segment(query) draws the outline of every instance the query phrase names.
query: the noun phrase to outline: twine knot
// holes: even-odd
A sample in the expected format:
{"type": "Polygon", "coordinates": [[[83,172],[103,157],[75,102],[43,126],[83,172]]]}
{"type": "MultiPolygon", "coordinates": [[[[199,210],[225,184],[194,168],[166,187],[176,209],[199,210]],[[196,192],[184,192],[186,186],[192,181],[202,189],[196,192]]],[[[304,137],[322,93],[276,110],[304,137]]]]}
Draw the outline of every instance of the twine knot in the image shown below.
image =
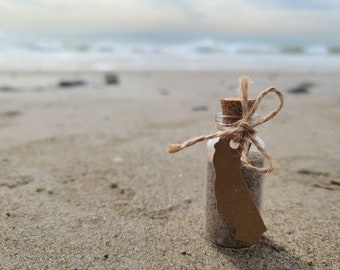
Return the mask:
{"type": "Polygon", "coordinates": [[[238,143],[242,150],[241,155],[241,162],[244,167],[258,172],[267,173],[273,170],[274,164],[274,160],[269,154],[261,145],[257,140],[255,127],[266,122],[275,116],[281,109],[283,107],[284,101],[282,93],[273,87],[268,88],[260,93],[256,98],[254,103],[249,108],[248,103],[248,81],[247,77],[240,77],[240,95],[242,111],[242,118],[236,122],[226,125],[218,125],[217,127],[218,131],[215,133],[190,139],[180,144],[170,144],[167,149],[169,153],[175,153],[196,143],[199,142],[219,137],[222,138],[229,136],[231,137],[233,141],[238,143]],[[253,116],[264,96],[270,93],[275,93],[279,99],[279,103],[278,107],[255,123],[250,123],[253,116]],[[268,161],[269,165],[262,168],[251,165],[247,159],[247,156],[251,142],[255,145],[259,151],[268,161]]]}
{"type": "Polygon", "coordinates": [[[254,135],[256,134],[256,130],[255,129],[251,124],[247,122],[242,121],[237,124],[237,129],[233,132],[232,137],[235,142],[240,142],[242,138],[245,139],[249,137],[250,135],[254,135]]]}
{"type": "Polygon", "coordinates": [[[250,123],[246,122],[240,122],[238,125],[238,127],[244,131],[246,133],[253,135],[257,132],[256,131],[252,125],[250,123]]]}

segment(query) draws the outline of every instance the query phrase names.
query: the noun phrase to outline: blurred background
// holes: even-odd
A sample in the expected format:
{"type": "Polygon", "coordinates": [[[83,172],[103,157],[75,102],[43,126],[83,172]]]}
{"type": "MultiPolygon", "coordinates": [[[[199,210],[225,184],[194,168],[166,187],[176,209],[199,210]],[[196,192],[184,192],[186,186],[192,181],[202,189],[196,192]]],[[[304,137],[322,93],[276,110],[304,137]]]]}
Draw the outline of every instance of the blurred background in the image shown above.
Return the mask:
{"type": "Polygon", "coordinates": [[[275,0],[255,1],[245,0],[235,1],[213,0],[208,1],[198,0],[75,0],[0,0],[0,70],[99,70],[126,69],[139,70],[143,69],[226,70],[267,70],[332,71],[340,70],[340,2],[336,0],[275,0]]]}

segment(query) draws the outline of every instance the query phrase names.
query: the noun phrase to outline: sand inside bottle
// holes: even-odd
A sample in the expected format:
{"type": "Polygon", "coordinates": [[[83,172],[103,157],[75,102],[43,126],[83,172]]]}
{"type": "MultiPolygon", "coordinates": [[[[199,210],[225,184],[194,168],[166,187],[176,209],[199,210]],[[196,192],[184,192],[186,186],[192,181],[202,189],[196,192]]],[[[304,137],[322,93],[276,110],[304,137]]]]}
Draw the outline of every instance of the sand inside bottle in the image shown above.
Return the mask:
{"type": "MultiPolygon", "coordinates": [[[[223,216],[217,212],[216,205],[216,200],[214,187],[215,185],[215,172],[214,165],[212,161],[212,157],[208,157],[206,191],[206,198],[205,221],[205,235],[206,239],[220,246],[232,248],[243,248],[251,246],[250,244],[240,241],[235,239],[235,231],[223,216]]],[[[261,202],[262,188],[263,174],[242,167],[242,174],[251,194],[257,208],[260,212],[261,202]]],[[[263,166],[264,159],[261,154],[256,151],[250,151],[248,154],[248,159],[253,166],[263,166]]]]}

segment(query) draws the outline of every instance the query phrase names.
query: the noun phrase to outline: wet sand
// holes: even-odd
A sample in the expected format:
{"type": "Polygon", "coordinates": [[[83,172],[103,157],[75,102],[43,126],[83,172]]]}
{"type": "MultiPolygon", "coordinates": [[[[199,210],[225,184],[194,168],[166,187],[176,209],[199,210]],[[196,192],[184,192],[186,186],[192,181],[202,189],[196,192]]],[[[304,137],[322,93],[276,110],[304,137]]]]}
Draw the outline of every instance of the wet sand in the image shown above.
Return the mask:
{"type": "MultiPolygon", "coordinates": [[[[0,269],[336,269],[340,268],[338,248],[339,242],[340,122],[340,75],[333,73],[203,72],[151,72],[126,72],[118,72],[119,83],[106,85],[104,73],[84,72],[79,73],[45,72],[2,72],[0,76],[0,269]],[[166,151],[167,143],[178,143],[194,136],[207,134],[216,131],[212,116],[220,110],[218,99],[222,97],[235,97],[239,79],[242,74],[251,77],[250,95],[254,96],[269,86],[275,86],[285,94],[285,106],[278,116],[258,128],[259,135],[266,143],[268,152],[275,157],[276,169],[266,176],[263,197],[262,217],[268,229],[261,240],[261,244],[250,249],[234,250],[218,248],[205,240],[203,234],[204,184],[206,180],[207,149],[204,142],[171,156],[166,151]],[[85,82],[73,87],[59,87],[61,80],[79,80],[85,82]],[[304,83],[310,83],[308,91],[288,92],[304,83]]],[[[267,97],[258,112],[262,114],[275,106],[275,98],[267,97]]]]}

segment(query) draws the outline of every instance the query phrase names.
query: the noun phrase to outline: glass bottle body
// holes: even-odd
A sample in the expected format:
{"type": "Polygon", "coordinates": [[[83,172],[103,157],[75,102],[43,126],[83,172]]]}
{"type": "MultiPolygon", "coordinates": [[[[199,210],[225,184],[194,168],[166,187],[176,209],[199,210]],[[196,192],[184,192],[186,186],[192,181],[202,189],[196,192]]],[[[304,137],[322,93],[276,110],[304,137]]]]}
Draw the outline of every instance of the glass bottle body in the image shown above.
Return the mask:
{"type": "MultiPolygon", "coordinates": [[[[216,208],[215,185],[215,172],[214,165],[212,160],[214,151],[214,145],[220,139],[218,138],[209,140],[207,144],[209,155],[208,154],[207,171],[206,191],[205,214],[205,235],[206,239],[220,246],[232,248],[244,248],[252,245],[249,244],[235,239],[235,230],[221,214],[219,214],[216,208]]],[[[263,174],[242,167],[242,174],[257,208],[260,212],[263,178],[263,174]]],[[[262,167],[264,162],[264,158],[252,144],[247,156],[248,160],[253,166],[262,167]]],[[[264,148],[263,142],[258,136],[257,139],[264,148]]]]}

